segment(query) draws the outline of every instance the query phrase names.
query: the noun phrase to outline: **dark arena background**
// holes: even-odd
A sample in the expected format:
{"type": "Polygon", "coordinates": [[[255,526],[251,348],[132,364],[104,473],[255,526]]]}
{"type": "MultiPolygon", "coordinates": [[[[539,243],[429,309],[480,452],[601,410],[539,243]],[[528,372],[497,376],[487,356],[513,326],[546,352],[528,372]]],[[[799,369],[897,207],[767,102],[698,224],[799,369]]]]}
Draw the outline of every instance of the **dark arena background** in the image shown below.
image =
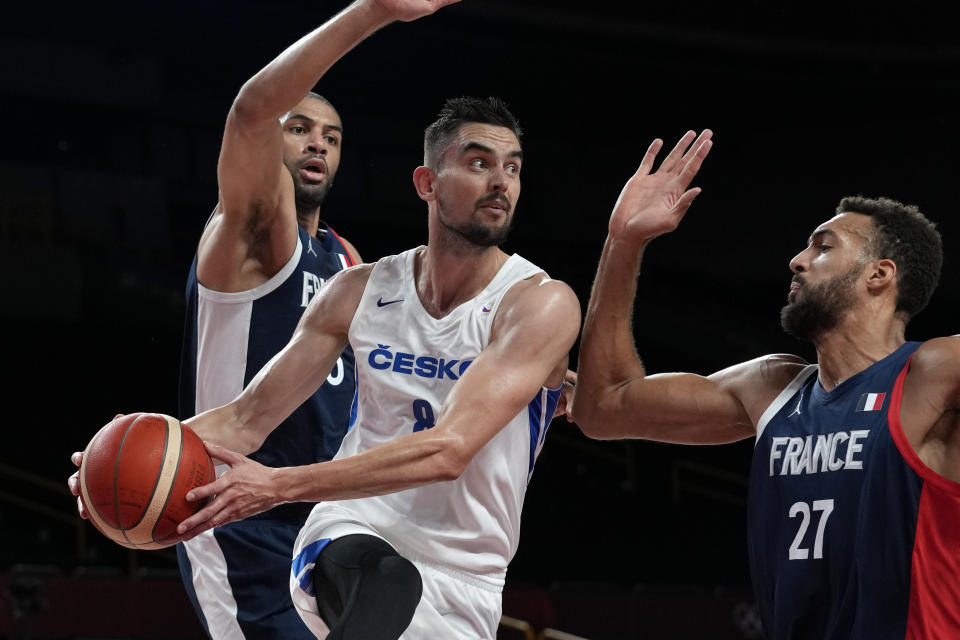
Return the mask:
{"type": "MultiPolygon", "coordinates": [[[[418,23],[391,25],[348,54],[316,87],[340,109],[345,125],[343,162],[322,215],[370,261],[425,241],[425,207],[412,188],[411,173],[421,160],[422,133],[447,96],[500,95],[525,128],[523,193],[507,251],[521,253],[573,287],[585,310],[611,207],[654,136],[674,141],[688,129],[713,128],[716,144],[695,182],[704,189],[678,231],[651,244],[639,285],[634,327],[638,348],[650,372],[684,370],[705,374],[764,353],[793,352],[812,358],[810,348],[782,334],[777,317],[789,284],[788,261],[845,194],[884,195],[919,205],[943,232],[947,259],[939,292],[908,329],[909,340],[957,333],[957,172],[960,47],[952,20],[922,3],[903,3],[895,10],[864,1],[698,0],[676,3],[466,0],[418,23]]],[[[26,3],[0,10],[0,227],[5,425],[0,470],[0,638],[203,638],[178,581],[173,551],[128,552],[79,519],[65,485],[72,453],[118,412],[151,411],[175,414],[185,278],[204,222],[217,200],[216,165],[224,118],[241,84],[285,47],[344,7],[344,1],[26,3]]],[[[760,638],[746,561],[745,484],[752,442],[710,448],[591,440],[561,418],[554,422],[527,493],[520,547],[508,575],[502,638],[562,638],[615,639],[760,638]]]]}

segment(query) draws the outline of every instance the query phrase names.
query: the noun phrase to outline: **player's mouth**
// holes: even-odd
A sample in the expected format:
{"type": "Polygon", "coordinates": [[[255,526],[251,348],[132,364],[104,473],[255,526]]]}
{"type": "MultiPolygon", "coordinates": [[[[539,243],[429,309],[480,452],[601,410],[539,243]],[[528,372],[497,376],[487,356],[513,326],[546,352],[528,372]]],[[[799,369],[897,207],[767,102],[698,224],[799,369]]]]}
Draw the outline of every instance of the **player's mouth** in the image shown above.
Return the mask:
{"type": "Polygon", "coordinates": [[[793,302],[797,296],[797,292],[801,289],[804,283],[802,279],[798,276],[794,276],[791,281],[789,288],[788,295],[788,301],[793,302]]]}
{"type": "Polygon", "coordinates": [[[326,174],[327,170],[325,163],[319,157],[305,161],[300,167],[299,172],[302,178],[309,182],[319,182],[323,180],[326,174]]]}
{"type": "Polygon", "coordinates": [[[510,202],[504,198],[496,198],[491,200],[480,202],[477,206],[478,209],[486,209],[488,213],[495,215],[506,215],[510,210],[510,202]]]}

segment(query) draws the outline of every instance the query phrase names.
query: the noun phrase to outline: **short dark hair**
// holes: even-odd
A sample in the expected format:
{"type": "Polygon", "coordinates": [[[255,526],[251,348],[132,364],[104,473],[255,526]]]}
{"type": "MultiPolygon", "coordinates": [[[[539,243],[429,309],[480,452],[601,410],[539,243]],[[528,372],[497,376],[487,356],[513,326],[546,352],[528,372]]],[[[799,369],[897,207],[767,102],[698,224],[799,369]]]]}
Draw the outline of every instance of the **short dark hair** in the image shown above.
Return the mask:
{"type": "Polygon", "coordinates": [[[424,165],[437,170],[444,149],[452,137],[464,124],[471,123],[487,124],[509,128],[520,140],[522,133],[518,121],[501,98],[489,97],[484,99],[469,97],[449,98],[438,114],[438,119],[426,128],[424,138],[424,165]]]}
{"type": "Polygon", "coordinates": [[[942,239],[934,224],[913,205],[907,205],[887,197],[869,198],[862,196],[849,196],[842,198],[836,210],[838,214],[848,212],[869,216],[873,221],[875,230],[870,239],[866,250],[876,258],[893,260],[897,267],[898,298],[895,311],[905,314],[908,321],[926,306],[938,284],[943,262],[942,239]]]}
{"type": "Polygon", "coordinates": [[[309,98],[317,100],[322,102],[328,105],[335,112],[342,123],[342,118],[338,110],[332,102],[324,96],[318,93],[311,90],[307,92],[304,98],[309,98]]]}

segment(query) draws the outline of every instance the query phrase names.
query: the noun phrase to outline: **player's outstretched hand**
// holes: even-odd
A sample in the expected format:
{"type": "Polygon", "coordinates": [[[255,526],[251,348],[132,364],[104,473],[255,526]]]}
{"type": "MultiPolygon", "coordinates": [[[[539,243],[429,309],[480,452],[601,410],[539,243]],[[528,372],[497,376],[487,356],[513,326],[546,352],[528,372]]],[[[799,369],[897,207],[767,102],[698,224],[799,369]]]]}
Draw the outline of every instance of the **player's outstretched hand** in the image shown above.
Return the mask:
{"type": "Polygon", "coordinates": [[[394,20],[408,22],[431,14],[443,7],[461,0],[369,0],[378,8],[394,20]]]}
{"type": "Polygon", "coordinates": [[[188,540],[207,530],[263,512],[279,503],[273,480],[276,470],[258,463],[242,455],[210,442],[205,442],[205,447],[212,458],[227,463],[231,468],[213,482],[189,491],[186,499],[191,502],[211,499],[202,509],[178,525],[177,534],[185,534],[184,539],[188,540]]]}
{"type": "Polygon", "coordinates": [[[615,205],[609,224],[610,236],[632,242],[640,246],[651,239],[675,229],[692,202],[700,192],[700,187],[688,188],[712,146],[712,131],[704,130],[698,137],[694,131],[688,131],[664,159],[657,170],[653,170],[656,157],[663,144],[662,140],[656,139],[649,147],[637,171],[625,185],[615,205]]]}

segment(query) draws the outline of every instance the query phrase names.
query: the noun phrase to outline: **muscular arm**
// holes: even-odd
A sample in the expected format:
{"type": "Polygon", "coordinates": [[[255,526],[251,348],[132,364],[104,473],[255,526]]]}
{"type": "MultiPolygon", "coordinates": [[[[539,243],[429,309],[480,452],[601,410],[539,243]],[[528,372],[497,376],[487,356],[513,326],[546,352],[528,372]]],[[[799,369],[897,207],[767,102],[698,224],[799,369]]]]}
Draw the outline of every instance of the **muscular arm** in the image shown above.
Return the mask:
{"type": "Polygon", "coordinates": [[[743,363],[706,377],[687,373],[671,373],[648,376],[634,347],[631,320],[642,251],[611,236],[605,244],[584,325],[573,408],[574,421],[589,436],[602,439],[639,437],[659,441],[682,443],[718,443],[735,441],[754,434],[754,425],[751,414],[741,399],[742,391],[755,383],[763,368],[761,360],[743,363]]]}
{"type": "Polygon", "coordinates": [[[786,383],[790,363],[775,359],[763,359],[740,364],[706,377],[682,372],[648,376],[633,344],[631,319],[643,251],[651,239],[675,228],[700,189],[686,189],[710,148],[710,133],[705,131],[695,143],[693,132],[687,133],[663,162],[659,170],[651,172],[660,141],[653,142],[638,171],[625,186],[615,207],[588,308],[581,341],[577,383],[573,405],[573,419],[588,436],[605,439],[637,437],[679,443],[723,443],[751,436],[765,402],[769,403],[786,383]]]}
{"type": "MultiPolygon", "coordinates": [[[[518,413],[522,411],[543,385],[558,386],[563,382],[568,353],[579,330],[579,305],[573,292],[563,283],[550,281],[542,286],[525,280],[502,301],[489,344],[464,373],[447,398],[433,428],[406,435],[352,457],[300,467],[269,469],[249,466],[250,476],[233,481],[227,480],[232,471],[213,484],[195,491],[198,497],[217,496],[208,506],[180,525],[194,535],[204,529],[251,515],[281,502],[338,500],[391,493],[432,482],[456,479],[478,451],[518,413]]],[[[230,462],[242,463],[242,459],[218,450],[230,462]]]]}
{"type": "Polygon", "coordinates": [[[206,441],[244,453],[256,451],[268,435],[318,388],[329,374],[347,343],[347,332],[360,299],[372,266],[363,265],[335,274],[309,304],[289,343],[261,369],[239,396],[227,405],[205,412],[184,422],[206,441]]]}
{"type": "Polygon", "coordinates": [[[453,0],[359,0],[293,44],[246,82],[240,90],[227,116],[218,167],[219,202],[214,216],[205,230],[198,249],[198,278],[204,285],[220,291],[246,290],[260,284],[278,271],[293,253],[297,240],[293,181],[283,163],[283,143],[280,118],[298,103],[336,61],[372,33],[396,19],[413,19],[453,0]]]}
{"type": "Polygon", "coordinates": [[[912,358],[909,372],[905,380],[900,415],[902,425],[907,439],[922,461],[936,473],[955,482],[960,482],[960,335],[930,340],[920,347],[912,358]]]}

